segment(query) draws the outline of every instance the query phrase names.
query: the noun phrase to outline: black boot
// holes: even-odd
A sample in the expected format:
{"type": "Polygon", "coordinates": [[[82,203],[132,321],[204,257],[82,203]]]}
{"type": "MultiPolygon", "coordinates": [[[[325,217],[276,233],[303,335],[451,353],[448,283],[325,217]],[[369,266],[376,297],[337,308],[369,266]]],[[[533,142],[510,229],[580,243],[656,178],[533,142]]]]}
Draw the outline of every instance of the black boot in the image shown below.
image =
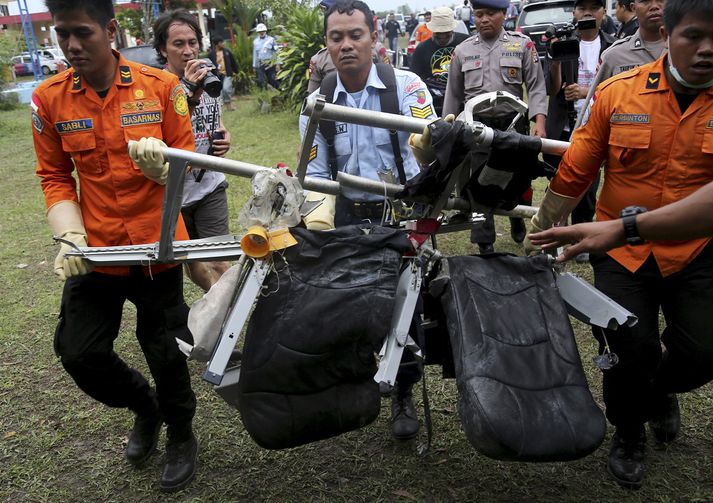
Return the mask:
{"type": "Polygon", "coordinates": [[[510,218],[511,231],[510,231],[512,239],[517,243],[521,243],[524,241],[526,234],[526,227],[523,218],[510,218]]]}
{"type": "Polygon", "coordinates": [[[397,382],[392,393],[391,415],[392,427],[392,433],[395,438],[401,440],[406,440],[414,438],[417,434],[419,429],[419,423],[417,414],[412,399],[412,384],[401,388],[397,382]]]}
{"type": "Polygon", "coordinates": [[[179,427],[169,425],[167,432],[168,438],[166,448],[165,462],[160,481],[160,487],[163,492],[173,492],[182,489],[188,485],[195,476],[197,465],[197,456],[198,448],[197,441],[191,429],[190,425],[179,427]]]}
{"type": "Polygon", "coordinates": [[[654,411],[652,417],[649,422],[649,426],[657,442],[662,443],[672,442],[676,437],[680,429],[680,410],[678,400],[676,394],[666,394],[661,396],[654,406],[654,411]]]}
{"type": "Polygon", "coordinates": [[[608,461],[608,471],[613,478],[623,487],[631,489],[639,489],[642,484],[645,472],[644,462],[646,438],[645,431],[643,425],[630,432],[618,429],[612,438],[608,461]]]}
{"type": "Polygon", "coordinates": [[[125,452],[125,457],[131,465],[138,467],[142,465],[156,450],[160,432],[163,421],[158,406],[154,403],[152,407],[145,411],[136,414],[134,425],[127,444],[125,452]]]}

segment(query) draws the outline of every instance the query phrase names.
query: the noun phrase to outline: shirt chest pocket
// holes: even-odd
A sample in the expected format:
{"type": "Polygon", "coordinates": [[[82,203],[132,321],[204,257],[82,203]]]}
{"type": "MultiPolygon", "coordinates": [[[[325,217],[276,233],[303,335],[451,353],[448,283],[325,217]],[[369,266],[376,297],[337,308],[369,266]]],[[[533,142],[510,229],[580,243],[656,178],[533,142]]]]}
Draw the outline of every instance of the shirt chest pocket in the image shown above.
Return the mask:
{"type": "Polygon", "coordinates": [[[334,142],[335,152],[337,156],[350,156],[352,152],[350,137],[347,131],[345,131],[335,135],[334,142]]]}
{"type": "Polygon", "coordinates": [[[130,140],[139,140],[143,137],[153,137],[159,139],[163,139],[162,123],[160,121],[153,123],[147,123],[132,125],[123,125],[124,137],[127,142],[130,140]]]}
{"type": "Polygon", "coordinates": [[[501,77],[506,84],[511,84],[522,85],[522,63],[521,59],[510,57],[502,57],[500,60],[501,77]]]}
{"type": "Polygon", "coordinates": [[[711,131],[706,131],[703,135],[702,150],[703,154],[707,154],[707,157],[710,161],[713,157],[713,130],[709,130],[711,131]]]}
{"type": "Polygon", "coordinates": [[[100,173],[102,169],[99,161],[94,154],[96,149],[96,138],[93,131],[86,131],[82,132],[68,133],[61,136],[62,149],[70,154],[78,171],[86,173],[100,173]]]}
{"type": "Polygon", "coordinates": [[[466,92],[479,89],[483,86],[483,82],[484,78],[483,73],[483,60],[479,59],[476,59],[465,62],[462,67],[464,86],[466,92]]]}
{"type": "Polygon", "coordinates": [[[652,128],[648,127],[611,124],[609,142],[610,152],[627,171],[644,171],[650,168],[650,163],[646,155],[651,143],[652,128]]]}
{"type": "MultiPolygon", "coordinates": [[[[374,134],[373,138],[379,158],[381,162],[381,165],[376,167],[378,171],[389,172],[395,175],[396,171],[396,165],[394,156],[394,152],[389,131],[385,129],[377,128],[379,129],[374,129],[374,134]]],[[[397,182],[397,179],[392,181],[397,182]]]]}

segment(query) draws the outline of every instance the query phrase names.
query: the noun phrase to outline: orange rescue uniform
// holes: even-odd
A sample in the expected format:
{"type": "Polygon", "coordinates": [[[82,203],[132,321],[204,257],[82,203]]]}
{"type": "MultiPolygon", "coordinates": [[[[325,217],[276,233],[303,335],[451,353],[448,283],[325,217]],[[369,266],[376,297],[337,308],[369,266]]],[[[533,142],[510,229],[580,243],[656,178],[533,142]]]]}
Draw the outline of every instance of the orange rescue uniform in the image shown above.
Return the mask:
{"type": "MultiPolygon", "coordinates": [[[[130,62],[114,51],[118,64],[114,84],[103,99],[76,73],[70,69],[40,84],[32,96],[32,112],[33,135],[37,160],[37,171],[48,208],[63,200],[79,202],[90,246],[96,247],[152,243],[159,241],[164,187],[146,178],[128,155],[126,142],[150,136],[161,139],[169,146],[194,151],[195,147],[186,97],[177,77],[171,73],[130,62]],[[78,196],[73,171],[76,167],[80,191],[78,196]]],[[[98,272],[119,275],[128,275],[128,267],[99,267],[98,272]]],[[[180,216],[175,239],[189,239],[180,216]]],[[[170,266],[160,265],[152,268],[156,273],[170,266]]]]}
{"type": "Polygon", "coordinates": [[[415,42],[419,43],[429,39],[432,37],[432,31],[428,27],[425,22],[417,27],[415,35],[415,42]]]}
{"type": "MultiPolygon", "coordinates": [[[[642,206],[651,210],[682,199],[713,180],[713,88],[703,89],[682,115],[675,94],[666,80],[664,69],[666,54],[657,61],[618,75],[604,82],[598,87],[585,124],[574,132],[572,141],[550,186],[554,192],[575,198],[585,191],[605,161],[605,179],[597,205],[597,221],[617,219],[622,208],[632,205],[642,206]]],[[[683,241],[648,242],[642,245],[620,247],[607,253],[630,272],[635,272],[652,252],[663,277],[681,270],[701,252],[711,238],[683,241]]]]}

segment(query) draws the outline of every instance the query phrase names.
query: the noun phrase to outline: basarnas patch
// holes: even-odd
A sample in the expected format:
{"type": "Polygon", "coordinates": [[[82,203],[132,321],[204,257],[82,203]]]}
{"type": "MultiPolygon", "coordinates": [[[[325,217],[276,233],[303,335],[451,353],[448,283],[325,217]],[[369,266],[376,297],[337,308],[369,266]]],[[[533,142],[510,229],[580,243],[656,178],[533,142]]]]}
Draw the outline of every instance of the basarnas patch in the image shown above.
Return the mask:
{"type": "Polygon", "coordinates": [[[142,112],[126,114],[121,114],[121,126],[123,127],[156,123],[162,123],[162,115],[161,111],[152,111],[150,112],[142,112]]]}
{"type": "Polygon", "coordinates": [[[426,119],[433,115],[434,113],[433,109],[431,105],[428,105],[424,107],[410,106],[411,115],[415,118],[426,119]]]}

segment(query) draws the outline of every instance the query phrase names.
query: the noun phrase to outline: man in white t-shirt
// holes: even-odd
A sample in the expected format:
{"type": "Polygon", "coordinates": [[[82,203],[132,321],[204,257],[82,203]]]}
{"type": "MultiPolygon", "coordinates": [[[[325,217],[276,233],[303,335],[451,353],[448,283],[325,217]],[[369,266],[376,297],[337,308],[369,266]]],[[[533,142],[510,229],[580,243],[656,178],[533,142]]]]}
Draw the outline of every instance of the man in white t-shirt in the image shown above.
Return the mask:
{"type": "MultiPolygon", "coordinates": [[[[553,61],[548,56],[545,60],[545,77],[549,99],[548,114],[546,120],[546,138],[568,141],[574,128],[577,114],[583,107],[591,85],[594,81],[600,60],[601,53],[616,41],[613,37],[601,31],[600,27],[605,14],[605,0],[576,0],[574,10],[575,21],[595,19],[597,28],[586,30],[577,30],[575,34],[579,40],[579,58],[575,61],[553,61]]],[[[598,182],[598,178],[571,215],[572,223],[588,222],[593,220],[598,182]]],[[[560,156],[543,154],[544,160],[554,167],[559,166],[560,156]]]]}

